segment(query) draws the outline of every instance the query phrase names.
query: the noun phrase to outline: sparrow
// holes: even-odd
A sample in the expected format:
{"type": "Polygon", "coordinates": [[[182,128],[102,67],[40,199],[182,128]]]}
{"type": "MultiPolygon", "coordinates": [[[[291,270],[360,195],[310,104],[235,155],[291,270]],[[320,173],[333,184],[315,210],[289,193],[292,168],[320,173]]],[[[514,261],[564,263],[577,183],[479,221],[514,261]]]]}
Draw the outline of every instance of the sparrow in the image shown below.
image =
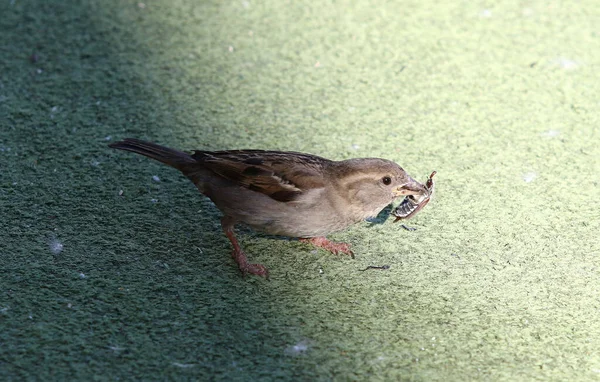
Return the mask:
{"type": "Polygon", "coordinates": [[[232,256],[243,275],[250,274],[268,277],[268,271],[265,266],[249,262],[234,233],[234,225],[243,223],[255,230],[272,235],[292,237],[325,249],[335,254],[342,253],[354,256],[349,244],[329,241],[325,236],[376,215],[397,198],[409,195],[423,195],[428,193],[426,187],[412,178],[397,164],[389,160],[376,158],[359,158],[337,161],[305,153],[257,150],[195,151],[188,153],[141,140],[130,138],[108,145],[113,148],[137,153],[159,161],[180,171],[193,182],[200,192],[211,200],[222,213],[221,226],[233,248],[232,256]]]}

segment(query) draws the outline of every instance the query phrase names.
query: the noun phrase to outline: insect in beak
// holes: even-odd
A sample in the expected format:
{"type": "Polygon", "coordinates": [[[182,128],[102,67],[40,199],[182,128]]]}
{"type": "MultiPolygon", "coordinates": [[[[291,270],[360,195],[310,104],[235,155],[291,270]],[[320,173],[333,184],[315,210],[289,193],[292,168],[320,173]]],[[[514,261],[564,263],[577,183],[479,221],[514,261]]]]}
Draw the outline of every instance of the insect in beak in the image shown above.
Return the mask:
{"type": "Polygon", "coordinates": [[[434,183],[433,178],[437,171],[433,171],[427,180],[424,186],[420,184],[422,191],[418,193],[419,197],[412,196],[417,194],[411,194],[404,199],[399,206],[392,211],[392,215],[396,217],[395,222],[404,219],[408,219],[412,217],[428,204],[434,192],[434,183]]]}
{"type": "Polygon", "coordinates": [[[414,195],[421,195],[427,193],[427,189],[421,184],[418,182],[414,181],[402,185],[394,190],[394,195],[397,197],[401,196],[414,195]]]}

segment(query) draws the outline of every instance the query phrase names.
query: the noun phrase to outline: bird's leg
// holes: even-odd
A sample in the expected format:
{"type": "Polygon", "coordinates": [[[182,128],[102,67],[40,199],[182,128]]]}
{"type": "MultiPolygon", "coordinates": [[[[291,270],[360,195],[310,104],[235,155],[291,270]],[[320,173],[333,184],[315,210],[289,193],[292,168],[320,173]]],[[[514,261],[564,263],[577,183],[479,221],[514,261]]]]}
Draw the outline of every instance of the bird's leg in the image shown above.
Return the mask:
{"type": "Polygon", "coordinates": [[[309,243],[313,245],[327,250],[335,254],[339,254],[341,253],[349,255],[354,259],[354,255],[351,249],[349,244],[343,243],[339,243],[330,241],[325,237],[314,237],[312,238],[300,238],[299,240],[305,243],[309,243]]]}
{"type": "Polygon", "coordinates": [[[238,265],[239,268],[244,276],[248,273],[268,278],[268,269],[260,264],[253,264],[249,263],[246,255],[239,244],[234,234],[233,229],[235,222],[230,216],[224,216],[221,220],[222,229],[227,237],[230,241],[233,247],[232,256],[238,265]]]}

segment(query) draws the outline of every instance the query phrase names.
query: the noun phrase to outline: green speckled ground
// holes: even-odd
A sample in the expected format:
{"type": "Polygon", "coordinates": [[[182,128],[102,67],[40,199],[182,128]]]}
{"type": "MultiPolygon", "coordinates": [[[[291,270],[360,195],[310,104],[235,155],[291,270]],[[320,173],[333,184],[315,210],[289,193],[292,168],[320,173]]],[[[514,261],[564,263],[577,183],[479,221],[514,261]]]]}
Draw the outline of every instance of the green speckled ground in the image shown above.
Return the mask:
{"type": "Polygon", "coordinates": [[[258,1],[47,1],[4,0],[0,5],[0,374],[2,380],[360,380],[589,380],[600,375],[600,229],[599,29],[600,9],[594,1],[456,2],[452,5],[431,1],[368,2],[258,1]],[[419,180],[437,169],[437,198],[410,223],[419,229],[410,233],[395,225],[362,223],[331,238],[352,242],[357,259],[333,256],[294,241],[276,240],[242,229],[240,237],[252,260],[269,266],[273,279],[241,278],[230,257],[230,247],[218,226],[218,211],[177,172],[147,159],[107,149],[107,143],[125,137],[144,138],[182,149],[262,148],[306,151],[336,159],[376,155],[397,161],[419,180]],[[366,265],[392,265],[389,271],[357,272],[366,265]]]}

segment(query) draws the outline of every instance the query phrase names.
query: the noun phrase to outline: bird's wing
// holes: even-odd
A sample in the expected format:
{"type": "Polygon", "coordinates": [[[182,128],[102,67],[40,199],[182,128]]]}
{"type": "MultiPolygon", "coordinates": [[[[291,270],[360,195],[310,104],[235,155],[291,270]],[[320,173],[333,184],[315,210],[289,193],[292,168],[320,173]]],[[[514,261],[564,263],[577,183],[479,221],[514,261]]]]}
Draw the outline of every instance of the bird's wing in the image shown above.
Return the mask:
{"type": "Polygon", "coordinates": [[[324,166],[329,160],[319,157],[302,153],[252,150],[235,150],[233,151],[219,151],[215,152],[195,151],[192,156],[203,168],[207,169],[224,178],[250,190],[264,194],[279,202],[290,202],[296,200],[303,194],[311,190],[324,187],[324,166]]]}

